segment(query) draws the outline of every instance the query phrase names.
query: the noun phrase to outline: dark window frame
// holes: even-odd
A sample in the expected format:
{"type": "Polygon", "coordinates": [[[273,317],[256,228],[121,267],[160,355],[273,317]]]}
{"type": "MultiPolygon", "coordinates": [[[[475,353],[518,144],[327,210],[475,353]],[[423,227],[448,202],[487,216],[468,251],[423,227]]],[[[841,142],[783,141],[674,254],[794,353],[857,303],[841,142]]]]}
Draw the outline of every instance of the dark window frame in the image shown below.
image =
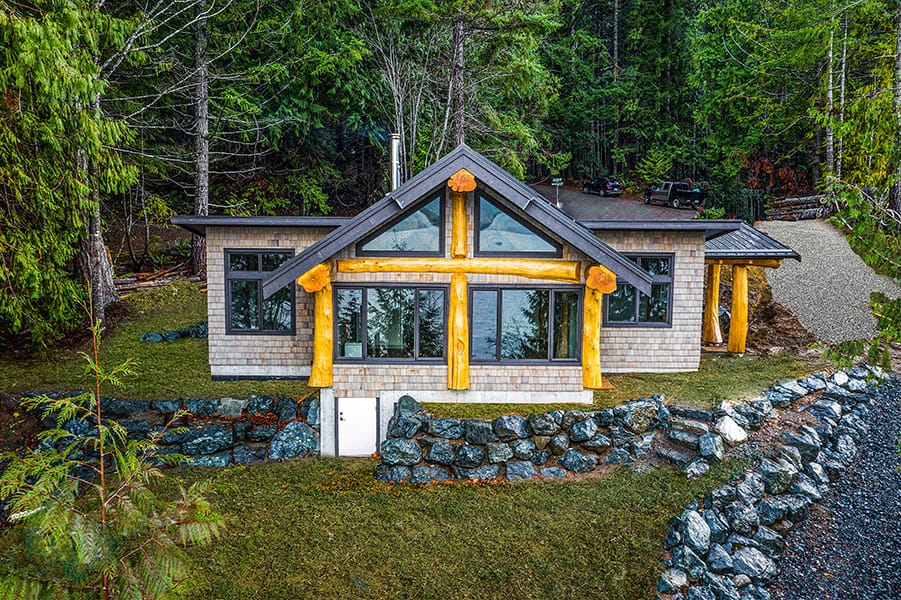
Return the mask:
{"type": "Polygon", "coordinates": [[[355,256],[360,257],[446,257],[447,203],[447,196],[442,188],[437,188],[412,205],[411,209],[404,211],[355,244],[355,256]],[[439,217],[440,221],[438,247],[438,251],[408,251],[386,250],[363,250],[364,245],[386,232],[394,226],[437,199],[439,203],[439,217]]]}
{"type": "Polygon", "coordinates": [[[583,286],[569,285],[488,284],[478,284],[469,286],[468,295],[469,343],[469,354],[470,364],[479,365],[562,365],[567,366],[581,364],[582,350],[582,333],[584,329],[584,301],[583,286]],[[504,290],[549,290],[549,295],[547,359],[519,359],[501,358],[502,316],[502,294],[504,290]],[[472,318],[473,302],[473,293],[477,291],[496,291],[496,322],[495,359],[476,358],[472,356],[473,341],[473,322],[472,318]],[[555,292],[577,293],[577,339],[576,356],[572,358],[553,358],[554,328],[554,298],[555,292]]]}
{"type": "Polygon", "coordinates": [[[472,201],[473,209],[473,256],[478,257],[531,258],[563,258],[563,244],[554,239],[514,212],[500,200],[483,187],[477,187],[472,201]],[[494,204],[500,210],[531,232],[555,248],[555,252],[504,252],[480,251],[481,201],[483,197],[488,201],[494,204]]]}
{"type": "Polygon", "coordinates": [[[274,271],[262,271],[262,254],[284,254],[288,256],[287,261],[295,255],[294,249],[268,248],[228,248],[224,250],[225,290],[225,322],[227,335],[244,335],[293,336],[296,332],[296,285],[290,284],[291,304],[291,323],[289,329],[262,329],[262,309],[263,305],[262,286],[262,281],[274,271]],[[232,290],[231,281],[258,281],[258,307],[257,322],[260,328],[256,329],[241,329],[232,327],[232,290]],[[258,269],[254,271],[230,271],[230,256],[234,254],[258,254],[258,269]]]}
{"type": "MultiPolygon", "coordinates": [[[[654,275],[652,285],[667,285],[667,309],[666,320],[662,322],[638,321],[639,305],[642,293],[635,289],[635,297],[633,309],[636,321],[610,321],[608,317],[609,305],[609,294],[605,294],[603,300],[603,327],[618,328],[644,328],[661,329],[672,328],[675,270],[675,252],[634,252],[632,253],[622,253],[628,258],[635,259],[636,264],[642,258],[667,258],[669,262],[669,275],[654,275]]],[[[624,283],[630,287],[635,287],[624,283]]]]}
{"type": "Polygon", "coordinates": [[[335,318],[333,320],[333,361],[345,364],[375,363],[380,364],[445,364],[447,360],[448,344],[449,284],[386,283],[370,283],[360,284],[348,282],[333,285],[333,301],[335,318]],[[414,341],[413,358],[380,357],[368,357],[368,305],[367,290],[382,288],[405,288],[414,290],[414,319],[413,323],[414,333],[414,341]],[[420,342],[419,337],[419,290],[435,290],[440,288],[444,293],[444,305],[443,334],[444,342],[441,357],[419,357],[420,342]],[[338,290],[361,290],[361,318],[360,322],[361,342],[361,358],[338,356],[338,290]]]}

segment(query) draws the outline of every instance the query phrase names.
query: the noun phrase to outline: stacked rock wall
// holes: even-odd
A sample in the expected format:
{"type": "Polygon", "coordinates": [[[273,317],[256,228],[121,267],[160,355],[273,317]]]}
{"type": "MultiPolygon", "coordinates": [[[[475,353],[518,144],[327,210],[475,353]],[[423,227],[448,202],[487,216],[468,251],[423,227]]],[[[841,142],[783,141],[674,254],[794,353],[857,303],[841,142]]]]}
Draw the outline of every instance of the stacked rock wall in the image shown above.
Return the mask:
{"type": "Polygon", "coordinates": [[[798,523],[807,517],[811,503],[818,501],[855,458],[859,441],[866,431],[874,383],[886,376],[879,368],[858,367],[847,371],[836,372],[830,377],[817,376],[786,382],[767,392],[768,397],[777,408],[790,408],[812,416],[810,426],[798,422],[784,431],[773,448],[757,458],[750,469],[734,482],[713,490],[701,502],[693,502],[673,521],[664,541],[664,571],[656,586],[661,597],[674,599],[763,600],[770,598],[765,586],[776,576],[777,564],[785,544],[784,536],[798,523]]]}
{"type": "MultiPolygon", "coordinates": [[[[186,410],[189,414],[172,423],[171,428],[186,428],[182,433],[166,432],[159,442],[159,454],[184,454],[190,466],[224,466],[315,455],[319,452],[319,402],[317,397],[310,397],[300,402],[288,396],[252,396],[247,399],[222,398],[218,399],[187,399],[147,401],[118,399],[105,397],[101,399],[101,410],[106,417],[117,419],[132,439],[145,439],[160,431],[177,410],[186,410]]],[[[89,435],[96,432],[94,418],[67,421],[62,427],[75,435],[89,435]]]]}

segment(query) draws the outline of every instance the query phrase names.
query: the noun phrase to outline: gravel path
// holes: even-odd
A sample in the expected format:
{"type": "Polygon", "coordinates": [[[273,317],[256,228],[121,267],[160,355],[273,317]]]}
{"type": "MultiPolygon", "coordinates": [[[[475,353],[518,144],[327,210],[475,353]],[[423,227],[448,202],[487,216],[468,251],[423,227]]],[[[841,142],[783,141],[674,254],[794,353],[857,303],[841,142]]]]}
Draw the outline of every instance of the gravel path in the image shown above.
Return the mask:
{"type": "Polygon", "coordinates": [[[874,337],[877,333],[876,320],[869,309],[870,292],[882,292],[891,298],[901,297],[901,288],[889,278],[877,275],[855,254],[837,229],[820,219],[794,222],[771,221],[758,223],[757,228],[801,253],[802,261],[786,260],[779,269],[767,269],[767,276],[775,300],[792,311],[809,331],[828,344],[849,340],[874,337]]]}
{"type": "Polygon", "coordinates": [[[770,589],[774,600],[896,600],[901,598],[901,470],[901,460],[897,447],[901,424],[901,379],[897,378],[881,387],[871,414],[869,433],[859,446],[859,454],[850,468],[833,486],[820,505],[787,539],[787,546],[783,559],[778,562],[779,574],[770,589]]]}

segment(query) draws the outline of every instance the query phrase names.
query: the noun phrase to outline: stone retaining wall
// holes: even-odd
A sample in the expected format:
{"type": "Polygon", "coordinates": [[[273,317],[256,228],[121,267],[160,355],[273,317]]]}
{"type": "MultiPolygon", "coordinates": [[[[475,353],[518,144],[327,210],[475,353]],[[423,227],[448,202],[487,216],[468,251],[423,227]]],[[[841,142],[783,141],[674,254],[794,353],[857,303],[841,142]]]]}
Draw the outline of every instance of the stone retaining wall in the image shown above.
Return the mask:
{"type": "Polygon", "coordinates": [[[774,447],[756,459],[753,466],[736,481],[713,490],[701,501],[692,502],[672,522],[664,541],[664,571],[657,584],[658,598],[677,600],[765,600],[770,597],[765,587],[777,574],[777,562],[785,545],[784,536],[808,515],[810,504],[821,499],[831,483],[839,477],[855,458],[859,441],[866,433],[874,383],[886,376],[880,368],[862,366],[846,371],[835,372],[831,377],[815,376],[784,383],[768,393],[777,407],[789,408],[812,417],[809,425],[795,423],[782,433],[774,447]]]}
{"type": "MultiPolygon", "coordinates": [[[[289,396],[252,396],[247,399],[222,398],[218,399],[185,399],[148,401],[119,399],[106,397],[101,398],[101,409],[105,417],[116,419],[133,439],[144,439],[161,430],[177,410],[186,409],[190,414],[173,423],[172,427],[187,428],[184,433],[165,433],[159,445],[159,454],[184,454],[189,466],[224,466],[315,455],[319,453],[319,397],[309,397],[300,402],[289,396]]],[[[96,424],[96,419],[87,418],[66,422],[62,428],[76,435],[88,435],[96,424]]]]}

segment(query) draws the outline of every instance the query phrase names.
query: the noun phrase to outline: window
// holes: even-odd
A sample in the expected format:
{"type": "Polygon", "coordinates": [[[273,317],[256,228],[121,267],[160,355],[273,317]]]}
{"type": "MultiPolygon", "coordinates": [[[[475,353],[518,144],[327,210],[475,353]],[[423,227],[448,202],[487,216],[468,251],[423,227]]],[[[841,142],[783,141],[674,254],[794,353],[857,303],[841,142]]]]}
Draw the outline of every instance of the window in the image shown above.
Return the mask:
{"type": "Polygon", "coordinates": [[[444,208],[443,195],[439,194],[412,213],[382,228],[357,244],[357,256],[395,256],[399,254],[422,256],[441,256],[444,252],[444,208]]]}
{"type": "Polygon", "coordinates": [[[486,288],[476,287],[471,291],[471,355],[473,362],[522,361],[577,361],[580,355],[581,315],[580,307],[581,301],[580,291],[576,289],[535,288],[486,288]]]}
{"type": "Polygon", "coordinates": [[[649,327],[667,327],[671,325],[673,254],[653,255],[631,256],[628,257],[653,276],[653,281],[650,296],[639,292],[631,285],[618,285],[614,292],[605,297],[605,325],[616,326],[649,327]]]}
{"type": "Polygon", "coordinates": [[[511,256],[558,257],[562,256],[562,246],[530,225],[510,214],[484,195],[480,195],[477,212],[478,227],[475,231],[475,255],[488,256],[511,256]]]}
{"type": "Polygon", "coordinates": [[[291,334],[294,329],[294,285],[290,283],[267,299],[263,300],[261,283],[264,278],[292,256],[293,252],[280,252],[249,250],[227,250],[226,255],[226,329],[229,334],[242,333],[291,334]]]}
{"type": "Polygon", "coordinates": [[[446,303],[446,287],[417,287],[386,286],[382,287],[341,287],[335,289],[336,307],[336,359],[360,359],[404,361],[441,360],[445,355],[446,303]]]}

